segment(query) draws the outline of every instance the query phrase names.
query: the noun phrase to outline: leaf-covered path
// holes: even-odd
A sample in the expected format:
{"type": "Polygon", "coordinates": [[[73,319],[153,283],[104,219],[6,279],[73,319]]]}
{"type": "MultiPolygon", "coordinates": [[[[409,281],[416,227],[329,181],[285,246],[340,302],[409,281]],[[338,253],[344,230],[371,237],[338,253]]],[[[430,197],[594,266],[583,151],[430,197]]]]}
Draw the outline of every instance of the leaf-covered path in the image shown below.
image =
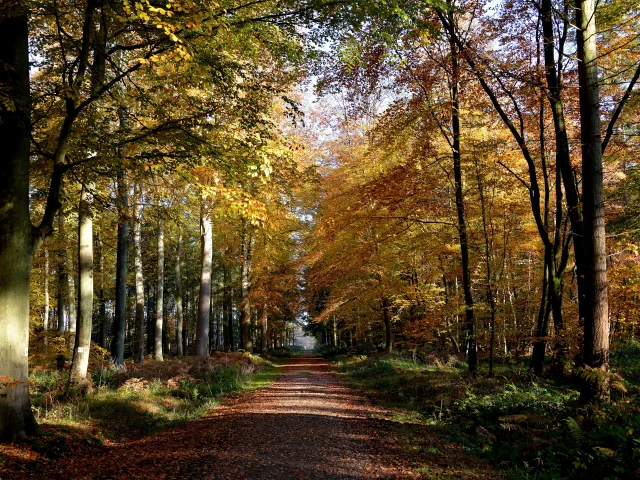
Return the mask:
{"type": "Polygon", "coordinates": [[[428,478],[485,478],[486,466],[468,464],[459,469],[460,451],[451,453],[459,467],[434,464],[424,469],[424,455],[413,455],[396,435],[398,423],[383,419],[389,413],[341,383],[323,358],[312,355],[302,355],[279,367],[284,371],[270,387],[241,396],[219,407],[209,415],[188,424],[148,437],[80,455],[72,455],[52,464],[38,473],[38,478],[149,479],[318,479],[428,478]]]}

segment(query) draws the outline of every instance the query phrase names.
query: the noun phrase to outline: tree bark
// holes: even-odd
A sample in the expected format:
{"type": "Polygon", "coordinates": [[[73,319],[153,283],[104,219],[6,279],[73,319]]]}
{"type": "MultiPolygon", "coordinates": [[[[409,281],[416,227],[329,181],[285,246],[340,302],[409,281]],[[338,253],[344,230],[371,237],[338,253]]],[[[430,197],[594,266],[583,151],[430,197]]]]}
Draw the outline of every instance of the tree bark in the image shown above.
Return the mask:
{"type": "MultiPolygon", "coordinates": [[[[553,276],[561,281],[564,266],[564,262],[559,263],[562,269],[556,269],[556,253],[563,239],[559,238],[562,207],[562,192],[560,188],[560,182],[564,187],[568,214],[571,225],[571,231],[577,274],[578,301],[580,310],[584,304],[585,291],[583,269],[583,219],[581,213],[577,181],[572,166],[562,98],[562,86],[557,67],[557,57],[553,18],[553,8],[551,0],[541,0],[541,13],[544,41],[544,49],[545,76],[547,83],[547,97],[550,103],[554,125],[556,161],[556,200],[556,207],[559,211],[556,232],[553,266],[553,276]]],[[[553,310],[555,327],[564,325],[561,308],[557,308],[557,302],[561,302],[561,292],[558,292],[558,285],[550,279],[550,293],[555,304],[553,310]]],[[[562,58],[562,51],[558,56],[562,58]]]]}
{"type": "Polygon", "coordinates": [[[29,214],[30,114],[31,110],[29,78],[28,15],[20,8],[9,10],[0,6],[0,66],[0,84],[11,92],[12,109],[0,108],[0,144],[2,148],[2,160],[0,164],[0,264],[3,270],[0,280],[0,379],[0,439],[7,440],[21,439],[39,430],[32,412],[29,399],[28,374],[29,296],[30,274],[35,246],[34,233],[29,214]]]}
{"type": "Polygon", "coordinates": [[[182,296],[181,262],[182,244],[182,239],[180,235],[178,238],[176,253],[175,274],[175,284],[176,292],[175,296],[176,310],[176,334],[177,352],[178,358],[182,358],[184,356],[183,343],[183,327],[184,319],[183,315],[182,296]]]}
{"type": "MultiPolygon", "coordinates": [[[[392,328],[391,315],[389,310],[391,305],[388,297],[384,296],[382,300],[382,308],[383,320],[385,328],[385,351],[390,354],[393,350],[393,337],[392,328]]],[[[334,332],[334,343],[335,341],[335,330],[334,332]]],[[[334,321],[334,330],[335,328],[335,319],[334,321]]]]}
{"type": "Polygon", "coordinates": [[[75,279],[73,274],[74,268],[72,256],[67,248],[65,251],[65,255],[67,266],[68,291],[69,307],[68,325],[67,328],[72,334],[76,332],[77,319],[76,296],[76,290],[75,279]]]}
{"type": "MultiPolygon", "coordinates": [[[[463,194],[463,185],[461,169],[459,96],[458,90],[459,86],[459,62],[458,58],[459,52],[454,39],[450,36],[449,40],[451,57],[451,83],[450,87],[451,107],[452,155],[453,159],[456,207],[458,222],[458,229],[461,255],[462,275],[465,304],[466,328],[466,340],[468,351],[468,370],[474,373],[477,369],[477,357],[475,333],[474,303],[471,288],[471,281],[468,240],[466,225],[466,215],[463,194]]],[[[454,26],[453,10],[449,10],[449,23],[454,26]]]]}
{"type": "Polygon", "coordinates": [[[97,312],[99,329],[98,336],[98,343],[103,348],[107,348],[107,338],[108,320],[106,312],[106,301],[104,289],[104,257],[102,253],[102,241],[100,233],[99,231],[96,235],[95,246],[95,254],[97,258],[97,293],[98,307],[97,312]]]}
{"type": "Polygon", "coordinates": [[[144,281],[142,257],[142,219],[144,207],[143,206],[143,193],[142,188],[138,182],[134,187],[136,203],[134,225],[134,243],[135,255],[134,259],[135,277],[135,295],[136,299],[135,318],[135,330],[137,334],[135,354],[135,361],[140,362],[144,362],[145,342],[145,314],[144,281]]]}
{"type": "Polygon", "coordinates": [[[262,311],[260,323],[261,325],[261,353],[266,354],[268,350],[268,312],[267,307],[268,306],[264,305],[262,311]]]}
{"type": "Polygon", "coordinates": [[[45,348],[47,344],[46,332],[49,328],[49,316],[50,308],[49,285],[49,277],[50,271],[49,258],[49,254],[48,249],[45,249],[44,254],[45,258],[44,277],[44,302],[43,325],[43,330],[45,333],[45,348]]]}
{"type": "Polygon", "coordinates": [[[233,352],[235,347],[234,345],[233,326],[232,296],[233,298],[229,267],[223,264],[223,278],[224,286],[223,309],[226,323],[225,334],[225,351],[229,352],[229,351],[233,352]]]}
{"type": "Polygon", "coordinates": [[[253,354],[253,342],[251,336],[251,308],[249,300],[251,285],[251,274],[252,268],[253,252],[255,241],[255,236],[248,228],[245,220],[243,224],[242,253],[241,278],[241,295],[240,318],[240,322],[243,332],[244,350],[253,354]]]}
{"type": "MultiPolygon", "coordinates": [[[[609,329],[606,260],[605,212],[604,206],[602,149],[600,126],[600,111],[599,88],[597,70],[597,57],[595,7],[594,0],[576,0],[576,12],[579,90],[582,155],[583,214],[584,228],[584,258],[585,304],[581,312],[584,316],[584,361],[587,367],[600,369],[607,373],[609,365],[609,329]]],[[[596,400],[609,401],[609,384],[605,376],[605,381],[595,384],[585,382],[581,397],[585,401],[596,400]]]]}
{"type": "MultiPolygon", "coordinates": [[[[129,239],[128,184],[123,166],[117,172],[117,194],[118,218],[116,272],[115,299],[115,314],[113,328],[113,337],[111,353],[116,365],[123,365],[126,324],[127,302],[127,280],[129,239]]],[[[118,112],[121,129],[126,129],[128,120],[126,108],[120,108],[118,112]]],[[[125,152],[120,152],[121,156],[125,152]]]]}
{"type": "Polygon", "coordinates": [[[67,328],[66,319],[66,302],[68,286],[67,273],[67,266],[65,256],[66,250],[61,246],[65,240],[64,235],[64,228],[65,224],[64,219],[64,213],[61,208],[58,215],[58,235],[60,244],[58,254],[58,265],[57,263],[58,277],[57,306],[57,322],[58,332],[61,333],[65,332],[67,328]]]}
{"type": "Polygon", "coordinates": [[[207,358],[208,355],[209,323],[211,288],[212,252],[212,226],[210,213],[208,209],[207,202],[203,201],[201,207],[201,266],[200,285],[196,333],[196,356],[207,358]]]}
{"type": "Polygon", "coordinates": [[[487,281],[487,295],[489,303],[491,318],[490,341],[489,368],[489,373],[493,374],[494,356],[495,334],[496,309],[493,286],[493,278],[491,260],[490,241],[488,229],[488,223],[486,207],[484,195],[484,188],[482,178],[476,157],[476,172],[481,209],[482,220],[485,252],[486,275],[487,281]]]}
{"type": "Polygon", "coordinates": [[[86,180],[81,189],[78,222],[78,290],[79,314],[72,360],[71,375],[71,380],[75,382],[82,382],[86,380],[90,349],[93,315],[93,291],[94,287],[93,276],[93,219],[92,208],[94,183],[86,180]]]}
{"type": "Polygon", "coordinates": [[[158,241],[157,250],[158,254],[157,273],[156,304],[155,332],[154,339],[154,360],[163,361],[163,347],[162,343],[163,335],[164,303],[164,222],[161,217],[158,222],[158,241]]]}

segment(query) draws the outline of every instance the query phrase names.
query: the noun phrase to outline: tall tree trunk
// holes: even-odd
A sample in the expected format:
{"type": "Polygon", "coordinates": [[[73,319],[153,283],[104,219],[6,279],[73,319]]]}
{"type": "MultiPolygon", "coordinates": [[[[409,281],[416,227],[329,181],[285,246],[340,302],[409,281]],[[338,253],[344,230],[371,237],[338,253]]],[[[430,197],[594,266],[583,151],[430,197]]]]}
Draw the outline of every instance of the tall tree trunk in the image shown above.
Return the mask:
{"type": "Polygon", "coordinates": [[[244,349],[251,354],[253,351],[253,342],[251,336],[251,311],[249,299],[251,284],[251,277],[253,252],[255,241],[255,237],[251,231],[247,228],[247,222],[243,221],[243,226],[242,251],[241,280],[241,294],[240,317],[240,322],[243,333],[244,349]]]}
{"type": "MultiPolygon", "coordinates": [[[[209,338],[208,342],[209,354],[210,354],[215,350],[216,346],[216,325],[215,318],[216,318],[214,301],[213,286],[212,287],[212,292],[210,296],[209,313],[209,338]]],[[[213,265],[212,268],[213,271],[213,265]]]]}
{"type": "MultiPolygon", "coordinates": [[[[609,364],[609,328],[606,259],[605,215],[604,204],[602,150],[600,127],[600,106],[597,67],[596,20],[594,0],[576,0],[576,13],[579,87],[582,154],[583,215],[584,227],[584,256],[585,306],[581,309],[584,316],[584,361],[587,366],[607,371],[609,364]]],[[[609,385],[607,380],[598,385],[585,383],[582,393],[582,400],[609,400],[609,385]]]]}
{"type": "Polygon", "coordinates": [[[225,352],[234,351],[233,323],[232,300],[232,291],[230,273],[229,268],[223,264],[223,271],[224,293],[223,301],[224,303],[223,309],[226,323],[225,334],[225,352]]]}
{"type": "Polygon", "coordinates": [[[185,294],[185,321],[183,324],[183,337],[182,335],[183,351],[186,356],[188,344],[188,331],[190,315],[190,309],[192,301],[192,297],[191,292],[187,286],[185,294]]]}
{"type": "Polygon", "coordinates": [[[485,253],[485,258],[487,285],[487,295],[489,303],[491,318],[490,343],[489,366],[489,374],[493,373],[494,356],[495,334],[496,309],[493,285],[493,280],[491,260],[490,242],[488,230],[488,223],[484,193],[484,188],[482,178],[478,164],[476,157],[476,172],[481,209],[484,241],[485,253]]]}
{"type": "Polygon", "coordinates": [[[182,358],[184,354],[183,345],[183,327],[184,319],[183,315],[182,296],[181,262],[182,246],[182,239],[179,235],[177,243],[175,270],[175,285],[176,291],[175,295],[176,311],[176,336],[177,352],[178,358],[182,358]]]}
{"type": "MultiPolygon", "coordinates": [[[[216,334],[217,332],[216,341],[216,348],[220,350],[224,350],[224,307],[222,303],[217,311],[216,318],[216,334]]],[[[219,292],[223,292],[222,288],[219,292]]]]}
{"type": "Polygon", "coordinates": [[[78,286],[79,316],[77,324],[75,343],[73,352],[71,372],[71,381],[82,382],[86,380],[89,358],[93,317],[93,218],[92,207],[94,183],[85,179],[81,192],[78,220],[78,286]]]}
{"type": "Polygon", "coordinates": [[[46,330],[47,331],[49,327],[50,296],[49,298],[49,277],[50,271],[49,258],[49,254],[48,249],[45,249],[44,254],[45,258],[44,277],[44,302],[43,325],[43,330],[45,333],[45,348],[47,344],[46,330]]]}
{"type": "Polygon", "coordinates": [[[77,319],[76,296],[76,290],[75,279],[73,274],[74,268],[74,264],[71,253],[65,248],[65,255],[67,264],[68,292],[69,305],[68,330],[74,334],[76,331],[77,319]]]}
{"type": "Polygon", "coordinates": [[[163,347],[162,343],[163,335],[163,326],[164,278],[164,223],[161,217],[158,222],[158,241],[157,250],[158,254],[157,273],[156,304],[155,332],[154,337],[154,359],[161,361],[163,360],[163,347]]]}
{"type": "Polygon", "coordinates": [[[37,432],[38,428],[29,402],[28,375],[29,298],[30,274],[34,250],[34,234],[29,212],[30,116],[31,111],[29,81],[28,24],[27,14],[18,6],[0,7],[0,84],[10,92],[14,108],[1,110],[0,141],[2,148],[2,160],[0,164],[0,264],[3,270],[0,280],[0,373],[3,380],[0,384],[0,439],[15,440],[37,432]]]}
{"type": "Polygon", "coordinates": [[[208,357],[209,322],[211,287],[212,255],[212,230],[211,215],[207,203],[203,199],[201,207],[201,266],[200,285],[196,333],[196,355],[200,357],[208,357]]]}
{"type": "Polygon", "coordinates": [[[135,361],[140,362],[144,362],[145,342],[145,311],[144,282],[142,256],[142,230],[143,202],[143,193],[142,188],[138,182],[134,188],[136,205],[135,209],[134,228],[134,243],[135,255],[134,259],[135,275],[135,295],[136,299],[135,318],[135,330],[137,334],[135,353],[135,361]]]}
{"type": "Polygon", "coordinates": [[[57,309],[57,322],[58,332],[62,333],[67,330],[66,317],[66,302],[68,287],[69,286],[67,278],[67,265],[65,255],[67,250],[61,247],[65,240],[65,224],[64,213],[61,208],[58,214],[58,235],[60,244],[58,254],[58,262],[57,266],[58,274],[57,309]]]}
{"type": "Polygon", "coordinates": [[[555,267],[550,263],[551,259],[551,245],[545,245],[545,253],[543,269],[543,280],[540,304],[535,336],[536,340],[533,344],[533,350],[531,358],[531,367],[536,375],[542,375],[544,367],[544,360],[546,349],[549,326],[551,294],[552,284],[555,280],[553,273],[555,267]]]}
{"type": "Polygon", "coordinates": [[[153,352],[154,348],[155,321],[150,320],[155,318],[155,286],[147,278],[144,285],[145,296],[146,318],[149,319],[146,323],[146,352],[153,352]]]}
{"type": "Polygon", "coordinates": [[[104,289],[104,257],[102,251],[102,241],[100,233],[99,231],[96,235],[95,244],[95,252],[97,259],[97,287],[98,313],[97,311],[99,328],[98,339],[99,345],[103,348],[107,348],[107,337],[108,321],[106,311],[106,301],[104,289]]]}
{"type": "Polygon", "coordinates": [[[390,354],[393,350],[393,338],[391,316],[390,310],[391,304],[389,298],[385,295],[382,300],[382,308],[383,320],[385,328],[385,351],[390,354]]]}
{"type": "MultiPolygon", "coordinates": [[[[559,56],[556,50],[554,29],[553,8],[551,0],[541,0],[541,17],[543,26],[545,75],[547,83],[547,96],[550,103],[554,125],[556,162],[556,208],[558,212],[556,224],[556,236],[554,242],[558,247],[563,240],[559,237],[562,214],[562,192],[559,184],[564,185],[568,216],[571,224],[572,239],[576,264],[579,307],[584,304],[584,291],[583,258],[583,219],[581,213],[577,181],[573,171],[570,154],[569,143],[564,114],[562,98],[562,85],[556,58],[562,59],[562,51],[559,56]]],[[[550,281],[549,285],[554,305],[554,323],[556,331],[560,331],[564,325],[561,308],[557,308],[562,296],[557,284],[550,281]]],[[[554,253],[553,270],[553,276],[560,281],[564,270],[564,261],[560,264],[562,270],[556,270],[556,246],[554,253]]]]}
{"type": "Polygon", "coordinates": [[[261,353],[266,354],[268,350],[268,312],[267,307],[265,304],[262,311],[260,323],[261,325],[261,353]]]}
{"type": "MultiPolygon", "coordinates": [[[[127,299],[127,283],[129,239],[129,225],[128,184],[123,166],[117,171],[117,196],[118,218],[116,268],[115,303],[115,314],[113,328],[113,339],[111,349],[111,355],[117,365],[123,365],[126,327],[127,299]]],[[[125,107],[118,108],[120,129],[126,129],[128,121],[128,115],[125,107]]],[[[125,152],[120,152],[121,156],[125,152]]]]}
{"type": "MultiPolygon", "coordinates": [[[[459,67],[458,50],[454,38],[449,38],[451,58],[451,82],[450,86],[451,106],[452,151],[454,171],[455,193],[459,237],[461,256],[462,274],[466,319],[466,340],[468,351],[468,367],[470,372],[477,371],[477,357],[475,332],[474,304],[471,289],[471,276],[470,272],[468,239],[466,227],[466,215],[463,194],[463,186],[461,168],[460,133],[459,88],[459,67]]],[[[449,10],[449,22],[454,26],[454,11],[449,10]]]]}

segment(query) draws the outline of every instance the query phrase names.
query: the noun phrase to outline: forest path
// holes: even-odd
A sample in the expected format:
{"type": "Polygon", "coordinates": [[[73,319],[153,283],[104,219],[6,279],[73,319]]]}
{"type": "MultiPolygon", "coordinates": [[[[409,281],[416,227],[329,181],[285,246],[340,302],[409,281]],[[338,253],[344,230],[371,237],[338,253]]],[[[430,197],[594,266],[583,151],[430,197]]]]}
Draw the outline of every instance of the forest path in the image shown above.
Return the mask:
{"type": "Polygon", "coordinates": [[[452,470],[446,462],[429,462],[430,466],[424,469],[425,455],[413,455],[397,435],[399,423],[383,419],[388,412],[342,384],[323,358],[313,355],[303,355],[294,358],[279,367],[282,371],[277,380],[267,388],[243,395],[218,407],[210,414],[194,422],[162,432],[156,435],[114,446],[90,456],[66,457],[57,466],[55,476],[50,478],[46,472],[40,472],[40,478],[145,479],[297,479],[452,478],[486,478],[476,462],[460,465],[460,448],[452,444],[456,452],[443,452],[445,459],[451,454],[457,466],[452,470]],[[418,459],[424,467],[419,469],[418,459]]]}

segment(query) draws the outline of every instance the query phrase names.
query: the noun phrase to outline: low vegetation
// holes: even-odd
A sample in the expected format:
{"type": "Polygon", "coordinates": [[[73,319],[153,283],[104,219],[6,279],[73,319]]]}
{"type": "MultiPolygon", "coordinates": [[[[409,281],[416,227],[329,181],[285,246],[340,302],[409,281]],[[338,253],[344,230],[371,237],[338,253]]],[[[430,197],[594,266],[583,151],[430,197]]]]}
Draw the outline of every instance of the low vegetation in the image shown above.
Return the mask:
{"type": "MultiPolygon", "coordinates": [[[[579,404],[579,385],[570,378],[561,380],[533,377],[524,358],[496,365],[492,377],[485,374],[471,375],[466,371],[466,365],[453,356],[448,358],[376,354],[369,356],[332,353],[347,381],[365,393],[407,412],[396,419],[430,426],[444,436],[505,469],[514,478],[561,479],[631,479],[640,476],[640,410],[638,400],[640,389],[640,345],[636,343],[619,344],[612,356],[612,370],[625,375],[612,395],[612,403],[604,406],[586,406],[579,404]]],[[[438,449],[416,437],[412,439],[427,454],[438,449]]]]}
{"type": "MultiPolygon", "coordinates": [[[[31,450],[50,458],[58,458],[74,448],[74,444],[101,444],[107,442],[120,442],[155,433],[167,428],[196,419],[213,409],[224,396],[246,390],[260,388],[270,383],[277,373],[273,363],[258,356],[245,353],[216,353],[208,358],[187,357],[181,360],[171,359],[162,362],[147,359],[142,363],[126,362],[122,368],[110,362],[108,353],[99,347],[92,346],[91,382],[81,385],[69,385],[69,370],[56,371],[54,357],[34,355],[36,361],[30,375],[30,387],[33,411],[45,434],[32,440],[31,450]]],[[[48,344],[55,349],[57,343],[64,344],[64,337],[56,337],[48,344]]]]}

